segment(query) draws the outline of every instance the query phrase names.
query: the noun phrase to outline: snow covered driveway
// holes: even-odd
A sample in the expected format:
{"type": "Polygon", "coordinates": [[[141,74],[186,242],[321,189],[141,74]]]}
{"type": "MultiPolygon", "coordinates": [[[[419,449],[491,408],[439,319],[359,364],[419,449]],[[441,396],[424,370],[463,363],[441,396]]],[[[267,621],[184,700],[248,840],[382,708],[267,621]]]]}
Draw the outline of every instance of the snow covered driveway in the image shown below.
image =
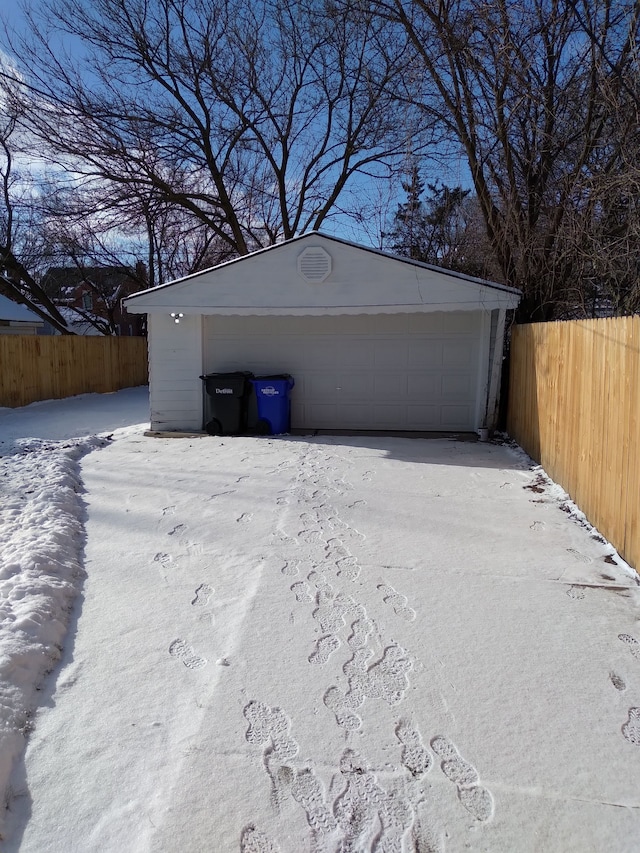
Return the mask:
{"type": "Polygon", "coordinates": [[[613,551],[569,516],[561,494],[507,447],[450,441],[352,437],[159,439],[144,437],[143,427],[116,432],[114,441],[80,459],[86,509],[85,579],[67,637],[62,664],[47,681],[24,760],[13,773],[7,851],[108,851],[288,853],[307,851],[506,851],[637,851],[640,834],[640,634],[636,580],[623,564],[604,561],[613,551]]]}

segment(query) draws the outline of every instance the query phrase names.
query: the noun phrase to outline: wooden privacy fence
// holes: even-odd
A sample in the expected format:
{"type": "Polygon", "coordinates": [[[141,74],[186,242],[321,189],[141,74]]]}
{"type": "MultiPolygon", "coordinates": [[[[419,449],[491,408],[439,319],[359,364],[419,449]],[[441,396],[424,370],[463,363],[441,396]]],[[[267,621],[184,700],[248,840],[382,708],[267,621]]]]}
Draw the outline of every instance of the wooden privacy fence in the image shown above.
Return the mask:
{"type": "Polygon", "coordinates": [[[510,388],[507,429],[510,435],[565,489],[587,517],[614,546],[629,564],[640,570],[640,316],[517,326],[513,331],[511,350],[510,388]]]}
{"type": "Polygon", "coordinates": [[[146,384],[148,375],[147,360],[147,340],[141,337],[67,336],[0,336],[0,406],[16,407],[26,405],[34,401],[66,397],[89,392],[111,392],[122,388],[146,384]]]}

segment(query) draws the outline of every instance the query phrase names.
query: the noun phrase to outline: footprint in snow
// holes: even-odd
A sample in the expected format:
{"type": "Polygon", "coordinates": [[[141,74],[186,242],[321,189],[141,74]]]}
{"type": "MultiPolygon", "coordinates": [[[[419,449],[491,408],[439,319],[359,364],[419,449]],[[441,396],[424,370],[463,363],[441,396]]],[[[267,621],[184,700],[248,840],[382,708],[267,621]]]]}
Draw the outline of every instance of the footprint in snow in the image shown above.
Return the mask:
{"type": "Polygon", "coordinates": [[[241,838],[240,847],[241,853],[279,853],[280,849],[266,834],[259,830],[252,823],[244,828],[241,838]]]}
{"type": "Polygon", "coordinates": [[[214,591],[210,585],[206,583],[201,583],[195,591],[195,596],[191,603],[193,606],[202,607],[206,606],[209,602],[209,600],[214,591]]]}
{"type": "Polygon", "coordinates": [[[356,559],[353,555],[336,560],[336,567],[338,577],[354,582],[358,579],[362,568],[358,564],[357,557],[356,559]]]}
{"type": "Polygon", "coordinates": [[[169,648],[169,654],[176,659],[181,660],[184,665],[190,669],[198,669],[204,667],[208,661],[196,654],[192,647],[187,644],[183,639],[176,639],[171,644],[169,648]]]}
{"type": "Polygon", "coordinates": [[[568,553],[572,554],[573,557],[581,563],[588,564],[592,562],[591,558],[583,554],[577,550],[573,548],[567,548],[568,553]]]}
{"type": "Polygon", "coordinates": [[[407,597],[399,593],[389,584],[381,584],[376,588],[381,592],[384,602],[393,608],[395,614],[401,618],[408,622],[414,621],[416,617],[416,612],[412,608],[408,606],[408,601],[407,597]]]}
{"type": "Polygon", "coordinates": [[[491,819],[494,813],[494,802],[491,793],[485,788],[479,784],[479,778],[476,768],[462,757],[453,743],[441,734],[432,739],[431,744],[432,749],[441,760],[441,769],[443,773],[457,788],[458,799],[468,812],[479,821],[485,822],[491,819]]]}
{"type": "Polygon", "coordinates": [[[640,708],[634,707],[629,709],[627,722],[622,726],[622,732],[626,740],[632,744],[640,747],[640,708]]]}
{"type": "Polygon", "coordinates": [[[297,582],[290,587],[291,591],[295,594],[296,600],[301,603],[305,603],[314,601],[314,598],[311,594],[311,592],[307,584],[303,582],[297,582]]]}
{"type": "Polygon", "coordinates": [[[578,587],[572,586],[566,591],[566,595],[571,598],[575,600],[580,600],[585,598],[585,593],[578,587]]]}
{"type": "Polygon", "coordinates": [[[422,775],[428,772],[432,764],[432,758],[429,752],[425,748],[419,731],[412,726],[407,720],[400,720],[395,729],[397,738],[403,746],[401,759],[403,764],[411,773],[415,777],[422,775]]]}
{"type": "Polygon", "coordinates": [[[618,635],[618,637],[628,648],[633,657],[640,660],[640,642],[632,636],[624,633],[618,635]]]}
{"type": "Polygon", "coordinates": [[[339,639],[334,635],[328,635],[320,638],[317,642],[315,649],[308,658],[309,662],[314,664],[323,665],[328,661],[331,654],[339,648],[341,644],[339,639]]]}
{"type": "Polygon", "coordinates": [[[615,689],[622,692],[626,690],[627,685],[623,678],[615,673],[611,672],[609,677],[611,682],[615,689]]]}
{"type": "Polygon", "coordinates": [[[319,529],[304,529],[298,533],[298,538],[307,544],[314,544],[322,541],[322,531],[319,529]]]}

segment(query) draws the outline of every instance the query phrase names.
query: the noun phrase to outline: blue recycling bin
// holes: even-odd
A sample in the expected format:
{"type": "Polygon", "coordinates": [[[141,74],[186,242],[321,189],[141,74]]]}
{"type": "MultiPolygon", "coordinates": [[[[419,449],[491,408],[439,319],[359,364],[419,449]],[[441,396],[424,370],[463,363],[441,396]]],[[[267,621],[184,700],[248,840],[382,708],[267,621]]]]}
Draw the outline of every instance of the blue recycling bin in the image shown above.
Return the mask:
{"type": "Polygon", "coordinates": [[[250,380],[255,390],[258,417],[257,428],[258,433],[265,435],[273,435],[290,432],[290,393],[295,383],[293,378],[287,374],[282,375],[257,377],[250,380]]]}

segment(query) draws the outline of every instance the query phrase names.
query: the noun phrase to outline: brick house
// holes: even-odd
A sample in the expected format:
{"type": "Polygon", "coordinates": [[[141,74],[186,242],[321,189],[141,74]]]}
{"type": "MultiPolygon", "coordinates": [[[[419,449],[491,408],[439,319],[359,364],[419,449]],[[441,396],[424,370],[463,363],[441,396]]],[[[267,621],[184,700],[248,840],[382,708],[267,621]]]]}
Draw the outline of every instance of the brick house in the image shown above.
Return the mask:
{"type": "Polygon", "coordinates": [[[144,287],[147,279],[146,266],[139,261],[135,268],[120,266],[72,267],[51,267],[43,278],[42,286],[54,300],[70,327],[79,334],[112,334],[122,336],[140,336],[146,333],[145,320],[140,315],[130,314],[122,306],[122,299],[144,287]]]}

